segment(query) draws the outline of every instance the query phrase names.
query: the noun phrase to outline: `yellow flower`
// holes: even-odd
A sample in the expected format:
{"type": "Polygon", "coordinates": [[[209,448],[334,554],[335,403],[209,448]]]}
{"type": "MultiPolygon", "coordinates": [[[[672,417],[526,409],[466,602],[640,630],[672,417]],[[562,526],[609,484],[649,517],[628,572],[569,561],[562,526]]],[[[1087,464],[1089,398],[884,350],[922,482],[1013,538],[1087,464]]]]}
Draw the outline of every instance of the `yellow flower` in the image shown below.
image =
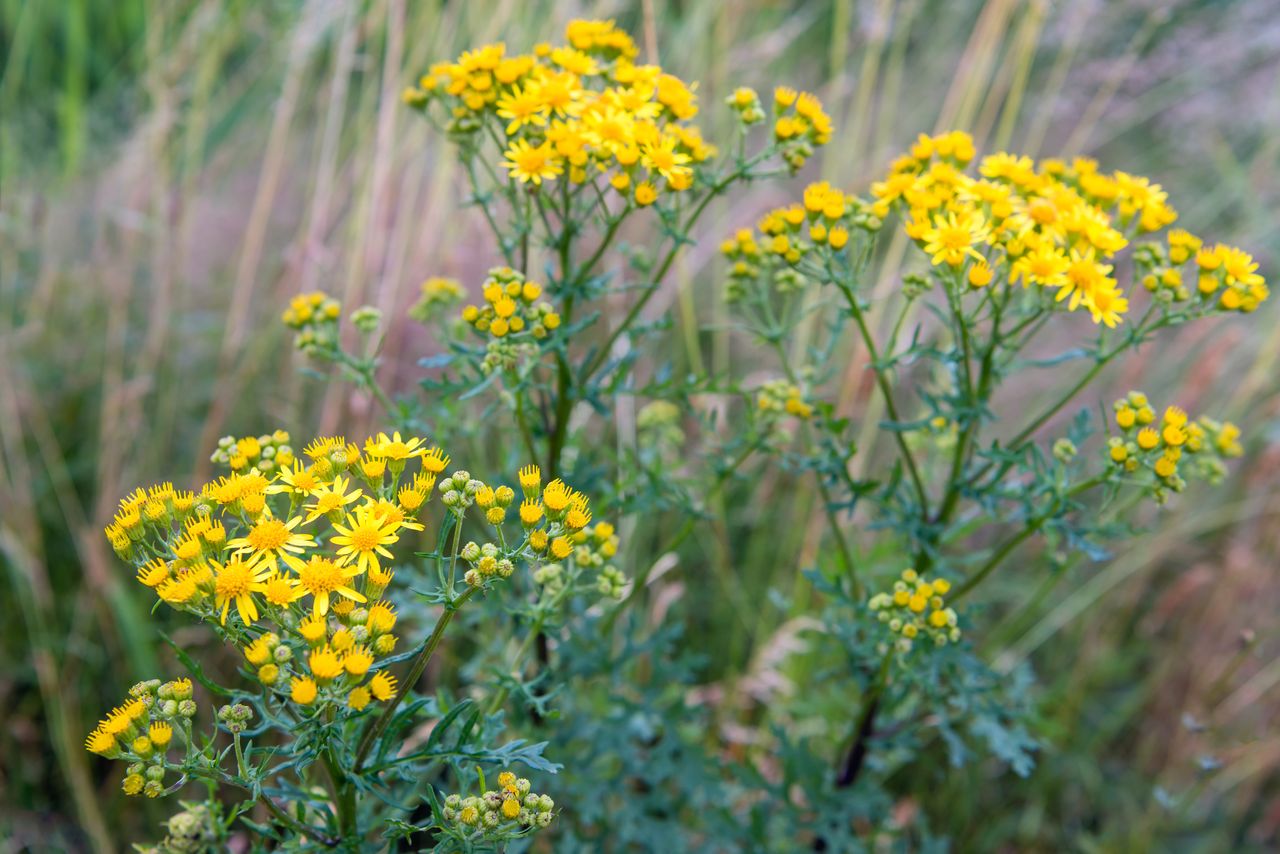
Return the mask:
{"type": "Polygon", "coordinates": [[[326,646],[310,651],[308,658],[308,668],[314,677],[321,682],[326,682],[338,677],[344,672],[342,662],[338,655],[332,648],[326,646]]]}
{"type": "Polygon", "coordinates": [[[653,204],[657,199],[657,191],[651,182],[645,181],[636,185],[634,192],[634,198],[637,205],[641,207],[646,207],[653,204]]]}
{"type": "Polygon", "coordinates": [[[384,547],[398,542],[397,524],[384,519],[372,505],[364,505],[356,510],[355,514],[347,514],[345,526],[334,522],[333,528],[339,534],[330,540],[338,547],[339,562],[345,565],[355,562],[362,573],[372,567],[380,567],[379,555],[393,559],[393,554],[384,547]]]}
{"type": "Polygon", "coordinates": [[[358,687],[351,690],[349,694],[347,703],[349,707],[356,711],[360,711],[367,707],[371,699],[371,695],[369,689],[365,687],[358,687]]]}
{"type": "Polygon", "coordinates": [[[379,433],[377,437],[366,440],[364,452],[368,456],[395,461],[404,461],[414,457],[420,457],[427,453],[423,438],[412,437],[406,440],[402,438],[400,433],[397,431],[389,438],[386,433],[379,433]]]}
{"type": "Polygon", "coordinates": [[[310,534],[296,534],[292,532],[303,520],[301,516],[293,517],[286,522],[268,516],[261,519],[252,527],[246,536],[230,540],[227,545],[238,555],[247,555],[251,566],[261,565],[271,569],[277,569],[279,559],[296,570],[303,562],[296,556],[316,543],[310,534]]]}
{"type": "Polygon", "coordinates": [[[396,678],[384,671],[380,671],[371,678],[368,686],[373,697],[380,701],[386,701],[390,699],[394,696],[396,689],[396,678]]]}
{"type": "Polygon", "coordinates": [[[523,183],[531,183],[540,186],[543,180],[555,178],[563,173],[563,168],[550,143],[546,142],[536,146],[531,145],[527,140],[517,139],[504,153],[505,160],[501,162],[511,177],[523,183]]]}
{"type": "Polygon", "coordinates": [[[344,655],[342,661],[344,669],[352,676],[361,677],[365,675],[373,663],[373,656],[363,647],[355,647],[344,655]]]}
{"type": "Polygon", "coordinates": [[[309,595],[313,597],[313,617],[320,618],[328,613],[331,596],[335,594],[356,602],[366,602],[365,597],[347,584],[351,579],[361,574],[364,570],[362,566],[341,566],[330,559],[316,554],[305,564],[298,568],[298,577],[294,583],[293,600],[297,600],[309,595]]]}
{"type": "Polygon", "coordinates": [[[982,215],[974,210],[965,209],[959,211],[953,210],[944,216],[939,215],[933,218],[931,227],[925,230],[923,235],[924,251],[931,256],[931,263],[936,266],[944,263],[953,267],[961,265],[966,257],[982,259],[973,246],[984,243],[990,235],[990,229],[982,215]]]}
{"type": "Polygon", "coordinates": [[[546,122],[548,107],[543,101],[539,90],[534,85],[527,86],[523,89],[518,85],[512,87],[507,94],[499,98],[496,103],[496,112],[499,117],[509,120],[505,130],[507,135],[513,135],[522,127],[528,125],[544,126],[546,122]]]}
{"type": "MultiPolygon", "coordinates": [[[[350,483],[349,479],[344,480],[340,475],[329,485],[319,487],[312,493],[315,499],[314,503],[306,506],[309,513],[305,520],[306,525],[321,517],[342,509],[362,496],[362,490],[356,489],[349,493],[345,492],[350,483]]],[[[372,452],[365,449],[373,456],[372,452]]]]}
{"type": "Polygon", "coordinates": [[[309,705],[315,701],[318,691],[316,682],[308,677],[300,677],[296,676],[291,679],[290,693],[292,701],[301,705],[309,705]]]}
{"type": "Polygon", "coordinates": [[[215,606],[221,609],[220,622],[225,625],[229,607],[234,602],[241,619],[245,625],[251,625],[258,617],[258,611],[252,594],[264,592],[266,587],[263,582],[272,571],[271,567],[264,564],[255,565],[244,562],[239,556],[232,556],[224,565],[211,561],[214,573],[215,606]]]}

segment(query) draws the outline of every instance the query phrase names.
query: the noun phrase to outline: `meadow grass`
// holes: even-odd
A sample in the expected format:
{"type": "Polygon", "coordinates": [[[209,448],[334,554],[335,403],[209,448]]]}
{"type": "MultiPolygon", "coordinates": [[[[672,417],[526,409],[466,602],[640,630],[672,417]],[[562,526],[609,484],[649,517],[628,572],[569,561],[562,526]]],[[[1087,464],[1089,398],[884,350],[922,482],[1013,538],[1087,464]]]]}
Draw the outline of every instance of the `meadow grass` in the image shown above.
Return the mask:
{"type": "MultiPolygon", "coordinates": [[[[360,396],[307,382],[276,320],[289,295],[321,286],[350,306],[367,302],[400,319],[423,277],[447,273],[474,285],[494,260],[474,210],[458,215],[459,174],[448,146],[404,113],[398,92],[432,61],[482,41],[535,42],[577,16],[619,17],[649,55],[701,84],[702,103],[712,105],[740,83],[766,90],[779,80],[816,89],[831,109],[838,131],[807,172],[859,190],[919,131],[968,128],[986,151],[1008,146],[1035,155],[1087,153],[1152,176],[1169,190],[1186,222],[1276,259],[1278,33],[1263,3],[1063,4],[1004,2],[664,3],[358,3],[0,3],[0,551],[13,616],[0,636],[5,661],[1,835],[23,844],[109,851],[148,834],[157,814],[117,809],[120,792],[80,743],[117,688],[158,671],[143,592],[115,563],[100,533],[116,499],[135,483],[180,472],[204,476],[217,437],[313,423],[315,433],[376,427],[377,417],[360,396]]],[[[983,603],[997,625],[984,652],[1008,671],[1029,660],[1041,678],[1039,714],[1057,738],[1015,797],[979,763],[946,786],[901,785],[901,807],[945,815],[960,847],[1148,846],[1171,826],[1208,847],[1275,841],[1280,742],[1269,729],[1279,680],[1269,568],[1277,553],[1274,434],[1279,341],[1274,300],[1249,328],[1207,325],[1171,336],[1105,378],[1108,392],[1123,393],[1141,377],[1147,391],[1255,425],[1249,455],[1216,505],[1176,501],[1155,533],[1109,563],[1065,565],[1057,575],[1007,573],[983,603]],[[1226,771],[1203,774],[1210,757],[1226,771]]],[[[815,597],[797,572],[813,561],[824,531],[823,501],[807,478],[760,467],[746,477],[770,499],[727,525],[716,511],[675,557],[652,553],[643,530],[628,547],[629,570],[670,564],[648,591],[654,612],[689,623],[690,645],[717,649],[704,677],[725,691],[771,667],[804,684],[771,656],[815,597]],[[792,612],[750,606],[776,588],[795,598],[792,612]]],[[[718,201],[649,313],[673,318],[673,372],[765,363],[731,327],[719,290],[718,238],[795,194],[799,178],[718,201]]],[[[836,407],[864,423],[857,467],[888,445],[863,353],[847,354],[836,407]]],[[[386,345],[383,384],[405,390],[435,345],[397,321],[386,345]]],[[[908,247],[900,239],[885,250],[872,325],[887,324],[908,247]]],[[[1034,409],[1042,392],[1030,381],[1002,401],[1012,409],[1034,409]]],[[[736,478],[715,499],[728,507],[751,492],[736,478]]],[[[622,401],[613,415],[626,437],[636,416],[622,401]]]]}

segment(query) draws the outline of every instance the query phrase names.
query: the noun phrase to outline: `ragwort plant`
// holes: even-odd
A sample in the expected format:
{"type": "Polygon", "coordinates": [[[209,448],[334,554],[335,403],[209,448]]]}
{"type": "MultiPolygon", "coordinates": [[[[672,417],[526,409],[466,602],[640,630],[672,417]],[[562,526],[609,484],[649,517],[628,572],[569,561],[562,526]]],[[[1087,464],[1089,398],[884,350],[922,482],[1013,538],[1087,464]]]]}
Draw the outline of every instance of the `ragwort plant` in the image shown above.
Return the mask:
{"type": "Polygon", "coordinates": [[[822,183],[723,242],[734,323],[777,358],[773,378],[652,376],[640,361],[663,331],[641,320],[710,202],[742,182],[795,172],[833,132],[815,97],[780,86],[767,104],[745,87],[726,99],[738,130],[723,152],[698,132],[695,87],[653,65],[638,64],[635,43],[611,23],[574,21],[562,46],[538,45],[525,55],[491,44],[431,67],[402,97],[451,141],[501,261],[480,283],[429,277],[410,316],[434,330],[444,352],[427,360],[422,398],[390,396],[377,382],[382,317],[365,307],[349,314],[361,346],[346,348],[339,303],[321,293],[299,295],[284,314],[303,353],[338,370],[380,402],[393,428],[453,444],[481,418],[508,437],[498,469],[519,469],[517,491],[445,471],[447,458],[418,439],[316,440],[307,465],[293,459],[286,435],[227,440],[216,455],[233,473],[193,495],[164,486],[126,498],[108,536],[162,601],[199,618],[243,652],[246,689],[218,687],[182,652],[199,686],[228,702],[197,738],[199,689],[187,682],[145,683],[89,737],[90,750],[126,760],[125,791],[160,795],[203,780],[209,796],[170,820],[169,834],[222,840],[237,817],[273,840],[359,849],[394,839],[451,851],[501,847],[551,824],[557,850],[851,850],[933,838],[927,813],[904,820],[892,805],[936,785],[939,752],[956,765],[984,752],[1026,775],[1038,749],[1028,671],[998,672],[974,646],[984,612],[965,608],[976,590],[1009,563],[1047,564],[1045,596],[1074,563],[1101,558],[1132,529],[1138,503],[1168,501],[1194,478],[1215,482],[1241,447],[1238,427],[1130,393],[1099,424],[1086,407],[1046,448],[1043,433],[1107,368],[1166,328],[1257,308],[1268,292],[1249,255],[1169,228],[1177,217],[1158,184],[1078,158],[1070,163],[999,153],[980,160],[966,133],[923,136],[863,198],[822,183]],[[654,561],[689,538],[748,461],[814,479],[827,531],[811,580],[821,620],[787,671],[810,688],[742,714],[689,701],[700,661],[679,651],[677,624],[652,626],[639,604],[654,561]],[[481,620],[460,667],[423,697],[413,693],[448,624],[469,600],[481,620]],[[621,520],[676,513],[626,578],[615,533],[561,477],[598,496],[597,513],[621,520]],[[922,253],[889,303],[873,296],[883,235],[892,221],[922,253]],[[867,361],[887,417],[839,413],[831,399],[849,357],[867,361]],[[1002,413],[999,392],[1047,370],[1062,387],[1040,411],[1002,413]],[[723,394],[737,415],[690,438],[691,394],[723,394]],[[441,506],[434,549],[412,559],[399,544],[426,523],[433,489],[441,506]],[[616,442],[608,415],[622,397],[639,401],[635,443],[616,442]],[[393,633],[408,613],[435,628],[410,650],[396,653],[393,633]],[[504,768],[519,762],[540,773],[565,809],[504,768]],[[1036,348],[1063,333],[1078,339],[1064,354],[1043,359],[1036,348]],[[726,726],[753,727],[756,738],[726,747],[726,726]],[[883,308],[897,309],[885,337],[875,321],[883,308]],[[244,793],[232,808],[215,797],[223,787],[244,793]],[[504,534],[510,513],[519,515],[520,535],[504,534]],[[1044,559],[1020,550],[1035,537],[1044,559]],[[424,744],[416,726],[436,720],[424,744]]]}
{"type": "Polygon", "coordinates": [[[518,487],[486,484],[462,469],[446,473],[450,457],[420,438],[380,433],[361,447],[337,436],[314,439],[297,457],[285,432],[223,440],[213,457],[231,472],[193,492],[164,483],[125,497],[106,533],[116,553],[136,568],[138,579],[165,605],[205,623],[243,656],[241,685],[219,686],[175,643],[174,649],[196,680],[140,682],[86,739],[88,750],[125,763],[124,793],[157,797],[181,791],[189,781],[207,785],[207,799],[172,818],[163,850],[185,850],[182,840],[193,837],[214,848],[237,817],[255,830],[261,847],[271,840],[359,851],[371,840],[429,834],[438,850],[488,850],[551,825],[556,804],[505,769],[498,777],[499,789],[485,789],[483,767],[519,762],[539,771],[556,771],[538,743],[498,738],[502,730],[471,701],[415,694],[413,690],[455,616],[473,597],[502,596],[525,577],[558,574],[557,598],[581,593],[583,567],[617,546],[611,525],[593,522],[588,499],[558,479],[545,483],[536,464],[519,469],[518,487]],[[404,650],[399,641],[406,578],[438,615],[430,635],[404,650]],[[427,798],[433,820],[421,826],[388,815],[387,805],[404,798],[427,798]],[[441,798],[427,781],[441,762],[451,766],[464,791],[441,798]],[[411,540],[433,522],[435,550],[418,553],[424,564],[401,570],[411,540]],[[441,716],[425,743],[402,749],[419,714],[441,716]],[[225,808],[218,793],[226,788],[240,792],[241,801],[225,808]]]}
{"type": "Polygon", "coordinates": [[[965,732],[1026,775],[1038,740],[1025,728],[1025,674],[998,675],[967,646],[962,605],[1030,539],[1039,535],[1053,570],[1037,596],[1046,597],[1073,561],[1106,557],[1105,545],[1132,533],[1134,505],[1148,498],[1162,505],[1195,479],[1216,483],[1225,475],[1224,460],[1242,454],[1239,427],[1130,393],[1096,420],[1086,407],[1046,449],[1041,430],[1084,393],[1107,365],[1135,352],[1161,330],[1220,315],[1253,312],[1269,294],[1248,253],[1171,228],[1177,216],[1159,185],[1125,172],[1106,173],[1088,158],[1040,161],[1004,152],[977,159],[971,137],[955,132],[920,139],[863,198],[816,182],[799,202],[768,213],[754,229],[742,229],[721,246],[731,266],[727,294],[748,333],[776,351],[783,378],[764,384],[759,407],[802,423],[806,429],[784,450],[790,465],[813,472],[842,521],[864,512],[875,533],[848,544],[836,534],[840,561],[810,575],[826,597],[826,636],[844,652],[831,666],[833,678],[853,664],[858,699],[839,744],[826,808],[814,808],[828,826],[815,831],[816,845],[858,846],[847,834],[855,821],[870,831],[896,829],[840,793],[856,789],[873,803],[888,779],[928,780],[926,751],[931,741],[943,743],[956,764],[969,755],[965,732]],[[838,338],[853,334],[874,378],[887,418],[877,426],[895,451],[888,466],[855,478],[842,450],[851,446],[851,425],[820,398],[838,338]],[[891,219],[920,251],[921,266],[904,277],[887,337],[873,333],[876,247],[891,219]],[[1034,370],[1066,373],[1079,364],[1039,411],[1000,414],[996,395],[1034,370]],[[814,306],[831,306],[826,336],[795,359],[788,343],[814,306]],[[1066,327],[1077,344],[1059,355],[1038,359],[1035,344],[1066,327]],[[900,557],[890,566],[870,542],[883,537],[900,557]],[[1101,448],[1084,454],[1081,449],[1099,429],[1107,435],[1101,448]]]}

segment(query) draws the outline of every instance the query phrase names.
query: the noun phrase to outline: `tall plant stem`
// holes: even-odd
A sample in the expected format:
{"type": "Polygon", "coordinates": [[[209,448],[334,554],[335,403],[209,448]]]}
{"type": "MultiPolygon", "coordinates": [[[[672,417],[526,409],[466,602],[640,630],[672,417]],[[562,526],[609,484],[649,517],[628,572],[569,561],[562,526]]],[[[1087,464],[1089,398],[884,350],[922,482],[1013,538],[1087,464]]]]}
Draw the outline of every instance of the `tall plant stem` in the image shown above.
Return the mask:
{"type": "Polygon", "coordinates": [[[464,593],[447,603],[423,649],[414,660],[409,672],[406,677],[400,684],[396,694],[366,731],[358,746],[354,768],[355,772],[359,773],[373,746],[386,729],[397,708],[419,679],[439,644],[445,630],[458,610],[473,594],[479,588],[469,587],[464,593]]]}

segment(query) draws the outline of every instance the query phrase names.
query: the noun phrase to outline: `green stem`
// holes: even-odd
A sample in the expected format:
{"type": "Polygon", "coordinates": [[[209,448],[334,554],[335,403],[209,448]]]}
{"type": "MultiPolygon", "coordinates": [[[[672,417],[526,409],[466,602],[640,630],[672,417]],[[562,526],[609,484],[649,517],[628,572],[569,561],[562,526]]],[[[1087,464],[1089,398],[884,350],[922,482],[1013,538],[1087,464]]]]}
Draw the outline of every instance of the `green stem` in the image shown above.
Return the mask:
{"type": "Polygon", "coordinates": [[[916,493],[922,517],[927,517],[928,499],[924,483],[900,426],[901,420],[887,378],[881,368],[880,357],[858,301],[850,286],[838,278],[833,276],[834,280],[845,296],[865,347],[866,347],[876,383],[885,402],[886,411],[895,426],[892,432],[900,454],[907,468],[916,493]]]}
{"type": "MultiPolygon", "coordinates": [[[[985,564],[950,593],[946,599],[947,605],[953,605],[963,598],[986,579],[1019,545],[1040,530],[1046,522],[1053,517],[1054,513],[1045,513],[1030,520],[1025,528],[997,548],[985,564]]],[[[1080,483],[1066,493],[1066,497],[1072,498],[1105,482],[1105,475],[1099,475],[1080,483]]]]}
{"type": "Polygon", "coordinates": [[[400,684],[396,694],[366,731],[358,746],[354,768],[355,772],[359,773],[373,746],[385,731],[395,711],[408,693],[413,689],[439,644],[444,632],[454,615],[478,588],[470,587],[457,598],[448,602],[425,646],[415,659],[406,677],[400,684]]]}

